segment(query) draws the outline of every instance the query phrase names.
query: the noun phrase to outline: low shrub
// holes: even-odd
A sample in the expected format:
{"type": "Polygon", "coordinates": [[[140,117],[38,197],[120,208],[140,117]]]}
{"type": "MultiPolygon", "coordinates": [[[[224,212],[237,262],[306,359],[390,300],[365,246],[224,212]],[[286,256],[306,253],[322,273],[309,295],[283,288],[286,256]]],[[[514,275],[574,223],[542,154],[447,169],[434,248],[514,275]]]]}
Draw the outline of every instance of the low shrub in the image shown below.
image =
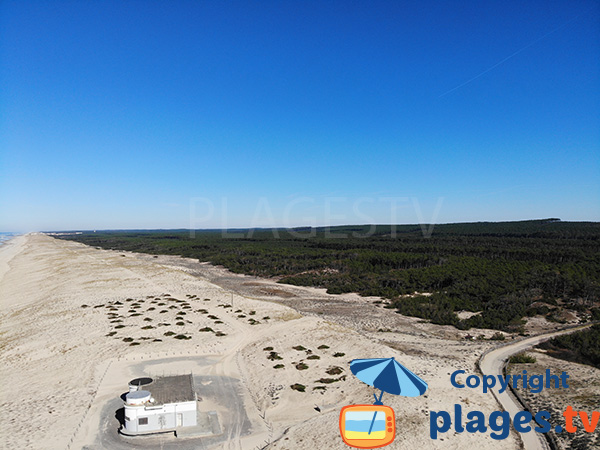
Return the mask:
{"type": "Polygon", "coordinates": [[[305,392],[306,386],[305,386],[301,384],[295,383],[297,384],[290,385],[291,389],[301,392],[305,392]]]}

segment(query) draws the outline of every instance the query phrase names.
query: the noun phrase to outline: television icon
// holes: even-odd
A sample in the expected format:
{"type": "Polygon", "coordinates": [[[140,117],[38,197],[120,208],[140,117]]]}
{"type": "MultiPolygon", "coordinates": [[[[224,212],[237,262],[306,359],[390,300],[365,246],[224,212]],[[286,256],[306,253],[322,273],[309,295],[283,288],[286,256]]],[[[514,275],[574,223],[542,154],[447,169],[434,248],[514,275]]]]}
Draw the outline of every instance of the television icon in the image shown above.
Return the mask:
{"type": "Polygon", "coordinates": [[[393,442],[395,435],[395,415],[392,408],[384,405],[350,405],[342,408],[339,421],[340,431],[343,441],[348,445],[355,448],[368,449],[383,447],[393,442]]]}

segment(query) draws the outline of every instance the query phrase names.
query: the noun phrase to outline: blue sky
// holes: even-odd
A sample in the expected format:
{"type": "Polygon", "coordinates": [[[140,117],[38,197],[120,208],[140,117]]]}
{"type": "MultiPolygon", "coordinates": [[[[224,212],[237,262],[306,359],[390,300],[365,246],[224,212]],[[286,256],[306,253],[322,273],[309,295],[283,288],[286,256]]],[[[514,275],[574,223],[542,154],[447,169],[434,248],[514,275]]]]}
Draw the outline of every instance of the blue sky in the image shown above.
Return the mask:
{"type": "Polygon", "coordinates": [[[313,1],[240,2],[178,1],[2,1],[0,11],[0,231],[81,229],[222,227],[318,225],[350,223],[396,223],[516,220],[547,217],[600,221],[600,3],[593,1],[390,2],[313,1]]]}

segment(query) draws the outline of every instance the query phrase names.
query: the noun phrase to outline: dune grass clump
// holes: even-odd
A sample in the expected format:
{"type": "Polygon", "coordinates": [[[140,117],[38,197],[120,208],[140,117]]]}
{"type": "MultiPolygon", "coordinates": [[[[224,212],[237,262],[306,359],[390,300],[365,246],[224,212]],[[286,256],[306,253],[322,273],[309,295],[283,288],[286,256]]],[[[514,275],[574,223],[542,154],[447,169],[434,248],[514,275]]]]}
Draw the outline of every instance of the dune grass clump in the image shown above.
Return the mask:
{"type": "Polygon", "coordinates": [[[124,328],[125,326],[126,325],[118,324],[120,325],[116,325],[115,328],[116,329],[124,328]]]}
{"type": "Polygon", "coordinates": [[[180,322],[176,322],[176,325],[179,326],[183,326],[186,324],[182,321],[178,321],[180,322]]]}
{"type": "Polygon", "coordinates": [[[316,360],[320,359],[320,356],[316,355],[312,354],[314,355],[310,355],[306,358],[309,360],[316,360]]]}
{"type": "Polygon", "coordinates": [[[531,364],[536,362],[537,361],[535,357],[531,355],[524,353],[520,353],[515,355],[514,355],[509,358],[509,362],[515,364],[531,364]]]}
{"type": "Polygon", "coordinates": [[[220,320],[218,320],[213,322],[216,324],[221,324],[224,322],[220,320]]]}
{"type": "Polygon", "coordinates": [[[301,351],[305,351],[306,349],[306,348],[300,345],[292,347],[294,350],[301,351]]]}
{"type": "Polygon", "coordinates": [[[261,319],[266,320],[270,320],[271,318],[269,316],[265,316],[261,319]]]}
{"type": "Polygon", "coordinates": [[[153,307],[151,307],[146,310],[148,311],[153,311],[157,308],[153,307]]]}
{"type": "Polygon", "coordinates": [[[140,342],[131,342],[129,345],[131,346],[140,345],[140,342]]]}
{"type": "Polygon", "coordinates": [[[282,364],[275,364],[277,365],[273,366],[274,369],[278,369],[286,367],[282,364]]]}
{"type": "Polygon", "coordinates": [[[257,312],[253,310],[251,311],[250,311],[249,315],[255,315],[256,313],[257,312]]]}
{"type": "Polygon", "coordinates": [[[323,391],[327,389],[326,386],[316,386],[312,388],[314,389],[312,390],[323,390],[323,391]]]}
{"type": "Polygon", "coordinates": [[[226,333],[219,331],[218,330],[215,334],[215,336],[219,337],[226,336],[226,333]]]}
{"type": "Polygon", "coordinates": [[[183,340],[187,340],[191,339],[191,336],[189,336],[182,334],[180,334],[173,337],[176,339],[183,340]]]}
{"type": "Polygon", "coordinates": [[[213,332],[213,329],[209,327],[205,327],[198,330],[201,332],[213,332]]]}
{"type": "Polygon", "coordinates": [[[170,307],[169,305],[169,309],[177,309],[179,308],[175,305],[171,305],[170,307]]]}
{"type": "Polygon", "coordinates": [[[130,337],[126,337],[122,339],[124,343],[125,342],[133,342],[134,340],[134,339],[130,337]]]}
{"type": "Polygon", "coordinates": [[[339,352],[337,352],[333,354],[333,357],[341,357],[345,356],[345,353],[339,352]]]}
{"type": "Polygon", "coordinates": [[[336,366],[332,366],[327,369],[326,372],[329,375],[338,375],[342,373],[343,371],[344,370],[340,367],[336,366]]]}
{"type": "Polygon", "coordinates": [[[218,320],[220,318],[214,315],[208,315],[210,316],[206,316],[210,319],[214,320],[218,320]]]}
{"type": "Polygon", "coordinates": [[[274,348],[270,346],[263,348],[263,351],[272,351],[274,348]]]}
{"type": "Polygon", "coordinates": [[[323,384],[330,384],[339,381],[339,379],[329,378],[320,378],[320,379],[315,381],[315,382],[323,384]]]}
{"type": "Polygon", "coordinates": [[[176,333],[172,331],[168,331],[163,334],[163,335],[168,337],[171,336],[175,335],[176,333]]]}
{"type": "Polygon", "coordinates": [[[149,325],[145,326],[140,328],[144,330],[150,329],[154,329],[156,327],[149,325]]]}
{"type": "Polygon", "coordinates": [[[153,321],[153,319],[148,317],[144,318],[144,321],[153,321]]]}
{"type": "Polygon", "coordinates": [[[240,318],[246,318],[246,315],[242,314],[241,314],[236,317],[240,318]]]}
{"type": "Polygon", "coordinates": [[[134,313],[129,315],[131,316],[129,317],[135,317],[143,315],[140,313],[134,313]]]}
{"type": "Polygon", "coordinates": [[[166,313],[169,311],[165,310],[162,310],[158,312],[161,314],[166,313]]]}
{"type": "Polygon", "coordinates": [[[318,346],[317,348],[320,350],[329,349],[330,347],[326,345],[323,344],[323,345],[318,346]]]}
{"type": "Polygon", "coordinates": [[[152,340],[154,341],[152,342],[162,342],[162,339],[156,338],[152,340]]]}
{"type": "Polygon", "coordinates": [[[295,366],[297,370],[305,370],[309,368],[309,366],[304,363],[299,363],[295,366]]]}
{"type": "Polygon", "coordinates": [[[291,385],[291,389],[301,392],[305,392],[306,386],[305,386],[301,384],[298,383],[291,385]]]}
{"type": "Polygon", "coordinates": [[[107,337],[115,336],[114,335],[118,333],[116,331],[112,331],[106,334],[107,337]]]}
{"type": "Polygon", "coordinates": [[[272,361],[277,360],[281,360],[283,359],[277,352],[273,351],[271,351],[267,358],[268,359],[272,361]]]}

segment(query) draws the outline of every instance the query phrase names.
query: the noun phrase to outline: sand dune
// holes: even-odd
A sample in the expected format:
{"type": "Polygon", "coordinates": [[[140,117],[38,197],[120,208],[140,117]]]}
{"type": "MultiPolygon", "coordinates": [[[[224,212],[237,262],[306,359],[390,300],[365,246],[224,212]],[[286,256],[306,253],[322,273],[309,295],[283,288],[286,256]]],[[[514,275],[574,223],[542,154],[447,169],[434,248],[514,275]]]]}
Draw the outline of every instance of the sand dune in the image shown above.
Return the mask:
{"type": "Polygon", "coordinates": [[[424,396],[415,398],[384,396],[384,402],[396,410],[398,436],[389,448],[518,449],[519,437],[513,432],[506,440],[493,440],[490,435],[448,432],[433,442],[429,436],[429,410],[452,410],[456,402],[468,410],[481,410],[487,415],[499,408],[492,396],[475,390],[452,389],[448,376],[458,368],[473,373],[476,359],[491,343],[450,339],[460,333],[448,327],[436,327],[378,308],[357,296],[328,296],[318,289],[294,288],[294,294],[266,291],[264,298],[257,299],[217,285],[202,274],[201,265],[173,257],[158,258],[96,249],[36,233],[16,238],[0,250],[1,353],[0,358],[2,447],[14,449],[99,448],[99,430],[105,405],[123,392],[128,380],[146,370],[227,376],[239,380],[245,411],[251,424],[250,430],[239,430],[215,448],[324,449],[348,449],[339,436],[338,419],[340,408],[348,404],[371,403],[374,390],[357,379],[349,372],[350,359],[393,356],[427,381],[430,389],[424,396]],[[211,364],[198,364],[199,356],[211,356],[211,364]],[[305,306],[297,310],[289,306],[295,299],[305,306]],[[304,393],[290,388],[295,383],[305,386],[304,393]],[[318,301],[328,310],[319,315],[318,301]],[[347,313],[335,315],[340,308],[347,313]]]}

